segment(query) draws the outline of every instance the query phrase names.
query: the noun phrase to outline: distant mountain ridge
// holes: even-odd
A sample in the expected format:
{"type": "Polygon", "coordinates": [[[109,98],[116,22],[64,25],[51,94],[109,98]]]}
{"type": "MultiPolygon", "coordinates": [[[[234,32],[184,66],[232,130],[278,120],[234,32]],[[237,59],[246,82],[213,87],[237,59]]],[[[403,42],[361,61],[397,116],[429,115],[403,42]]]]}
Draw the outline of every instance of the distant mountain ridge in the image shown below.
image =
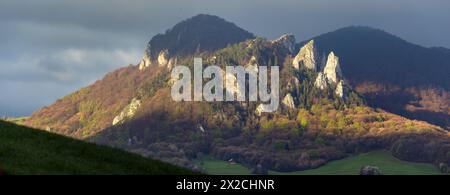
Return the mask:
{"type": "MultiPolygon", "coordinates": [[[[369,104],[414,119],[425,120],[450,130],[450,50],[443,48],[428,48],[410,43],[398,37],[381,30],[368,27],[352,26],[320,35],[314,38],[318,51],[325,53],[332,51],[342,58],[342,69],[350,84],[359,92],[367,97],[369,104]]],[[[298,48],[307,42],[297,44],[298,48]]]]}
{"type": "Polygon", "coordinates": [[[406,87],[411,86],[425,86],[429,85],[438,86],[450,90],[450,65],[450,55],[448,55],[448,49],[436,49],[423,47],[415,44],[410,43],[398,37],[381,30],[368,27],[358,26],[349,26],[351,27],[342,28],[335,31],[323,34],[313,38],[315,41],[319,51],[326,52],[334,51],[338,55],[342,57],[343,66],[343,70],[352,82],[368,82],[372,81],[388,83],[406,87]]]}

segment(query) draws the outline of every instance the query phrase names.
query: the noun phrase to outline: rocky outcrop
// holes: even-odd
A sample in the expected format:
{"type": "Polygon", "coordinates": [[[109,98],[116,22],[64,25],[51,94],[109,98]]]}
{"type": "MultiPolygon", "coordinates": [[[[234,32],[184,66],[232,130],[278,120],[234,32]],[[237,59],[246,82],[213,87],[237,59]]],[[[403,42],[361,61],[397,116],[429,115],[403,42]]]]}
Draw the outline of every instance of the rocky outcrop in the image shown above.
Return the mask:
{"type": "Polygon", "coordinates": [[[345,94],[344,89],[344,83],[342,79],[341,82],[340,80],[336,87],[335,94],[341,98],[344,98],[345,94]]]}
{"type": "Polygon", "coordinates": [[[287,48],[291,54],[294,52],[295,46],[295,36],[291,34],[286,34],[277,39],[272,41],[273,44],[278,44],[283,46],[287,48]]]}
{"type": "Polygon", "coordinates": [[[372,166],[368,165],[369,166],[363,166],[360,170],[360,175],[381,175],[380,169],[376,166],[372,166]]]}
{"type": "Polygon", "coordinates": [[[264,112],[266,112],[265,107],[264,108],[263,104],[259,104],[258,107],[257,107],[255,112],[257,116],[262,116],[260,115],[264,112]]]}
{"type": "Polygon", "coordinates": [[[345,90],[345,84],[343,80],[343,77],[339,62],[339,58],[333,53],[335,52],[331,52],[328,56],[324,70],[318,73],[318,75],[315,81],[315,87],[316,87],[322,90],[326,88],[331,86],[335,87],[335,94],[342,98],[344,98],[346,93],[345,90]]]}
{"type": "Polygon", "coordinates": [[[150,57],[148,49],[144,52],[144,55],[140,63],[139,64],[139,70],[143,70],[151,65],[151,57],[150,57]]]}
{"type": "MultiPolygon", "coordinates": [[[[255,56],[252,56],[251,58],[245,67],[247,69],[252,70],[253,73],[258,73],[259,69],[258,61],[257,60],[255,56]]],[[[254,76],[257,76],[257,74],[254,74],[254,76]]]]}
{"type": "Polygon", "coordinates": [[[206,132],[204,128],[201,124],[199,124],[197,125],[198,129],[199,130],[203,133],[206,132]]]}
{"type": "Polygon", "coordinates": [[[169,60],[169,55],[168,50],[164,50],[159,53],[157,61],[158,61],[158,65],[161,66],[166,66],[168,64],[169,60]]]}
{"type": "Polygon", "coordinates": [[[307,67],[306,68],[314,71],[317,70],[317,54],[314,43],[314,40],[310,40],[306,45],[301,48],[299,52],[295,57],[293,60],[292,64],[295,69],[299,69],[300,65],[301,66],[307,67]]]}
{"type": "Polygon", "coordinates": [[[291,94],[289,92],[284,98],[282,102],[283,104],[284,105],[289,108],[292,109],[296,108],[295,107],[295,105],[294,100],[291,94]]]}
{"type": "Polygon", "coordinates": [[[326,76],[321,72],[319,72],[317,77],[315,81],[315,87],[316,87],[322,90],[324,89],[328,86],[326,76]]]}
{"type": "Polygon", "coordinates": [[[169,70],[173,68],[173,67],[177,65],[178,58],[177,60],[176,56],[175,58],[170,58],[169,63],[168,61],[167,67],[169,70]]]}
{"type": "Polygon", "coordinates": [[[223,75],[225,75],[225,87],[226,93],[232,94],[236,97],[239,97],[240,93],[239,88],[240,87],[235,74],[224,72],[223,71],[223,75]],[[237,95],[234,95],[235,94],[237,95]]]}
{"type": "Polygon", "coordinates": [[[337,84],[342,78],[342,73],[339,62],[339,58],[333,53],[335,52],[331,52],[328,56],[326,64],[323,72],[327,79],[329,83],[337,84]]]}
{"type": "Polygon", "coordinates": [[[141,105],[141,101],[135,98],[133,98],[129,105],[123,109],[121,113],[113,119],[112,125],[115,125],[123,123],[126,119],[132,118],[135,114],[135,113],[140,106],[141,105]]]}

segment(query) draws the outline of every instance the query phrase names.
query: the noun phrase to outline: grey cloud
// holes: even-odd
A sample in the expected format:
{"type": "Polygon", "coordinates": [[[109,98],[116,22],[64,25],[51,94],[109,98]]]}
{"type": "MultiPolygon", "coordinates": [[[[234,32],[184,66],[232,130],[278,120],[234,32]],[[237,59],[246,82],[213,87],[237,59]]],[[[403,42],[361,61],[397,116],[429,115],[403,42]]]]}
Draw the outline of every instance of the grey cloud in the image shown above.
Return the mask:
{"type": "Polygon", "coordinates": [[[1,0],[0,6],[0,87],[5,93],[0,94],[0,115],[4,112],[14,115],[29,115],[32,111],[100,78],[106,73],[118,67],[137,63],[146,44],[152,36],[169,28],[180,21],[200,13],[218,15],[258,35],[270,38],[274,38],[286,33],[293,33],[299,41],[349,25],[364,25],[380,28],[397,35],[411,42],[427,46],[442,46],[450,48],[450,11],[450,1],[446,0],[376,0],[276,0],[130,0],[126,1],[120,0],[1,0]]]}

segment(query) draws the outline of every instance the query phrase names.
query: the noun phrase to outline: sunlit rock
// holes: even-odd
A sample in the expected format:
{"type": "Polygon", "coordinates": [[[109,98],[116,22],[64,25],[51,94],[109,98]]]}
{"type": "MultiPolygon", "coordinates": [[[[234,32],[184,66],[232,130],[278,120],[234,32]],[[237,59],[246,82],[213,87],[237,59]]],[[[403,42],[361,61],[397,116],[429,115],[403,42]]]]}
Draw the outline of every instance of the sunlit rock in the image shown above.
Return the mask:
{"type": "Polygon", "coordinates": [[[135,114],[137,110],[140,106],[141,105],[141,101],[135,98],[133,98],[129,105],[123,109],[121,113],[113,119],[112,125],[115,125],[123,123],[126,119],[132,118],[135,114]]]}
{"type": "Polygon", "coordinates": [[[301,48],[299,52],[295,57],[292,64],[295,69],[299,69],[300,66],[303,66],[307,68],[307,69],[314,70],[314,72],[317,68],[317,54],[314,43],[314,40],[310,40],[306,45],[301,48]]]}

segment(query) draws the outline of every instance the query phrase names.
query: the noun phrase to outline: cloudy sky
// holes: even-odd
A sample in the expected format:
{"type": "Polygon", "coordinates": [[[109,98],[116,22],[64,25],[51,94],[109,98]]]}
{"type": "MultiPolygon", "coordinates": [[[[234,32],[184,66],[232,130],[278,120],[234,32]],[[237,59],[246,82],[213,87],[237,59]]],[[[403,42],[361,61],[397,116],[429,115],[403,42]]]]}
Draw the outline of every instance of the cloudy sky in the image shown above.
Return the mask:
{"type": "Polygon", "coordinates": [[[100,78],[106,73],[119,67],[138,63],[146,44],[152,36],[167,29],[182,20],[200,13],[213,14],[224,18],[258,35],[269,38],[274,38],[286,33],[293,33],[299,41],[349,25],[361,25],[379,28],[397,35],[411,42],[426,46],[441,46],[450,48],[450,0],[444,0],[275,0],[126,0],[0,0],[0,116],[22,116],[31,114],[33,110],[49,104],[61,97],[100,78]]]}

